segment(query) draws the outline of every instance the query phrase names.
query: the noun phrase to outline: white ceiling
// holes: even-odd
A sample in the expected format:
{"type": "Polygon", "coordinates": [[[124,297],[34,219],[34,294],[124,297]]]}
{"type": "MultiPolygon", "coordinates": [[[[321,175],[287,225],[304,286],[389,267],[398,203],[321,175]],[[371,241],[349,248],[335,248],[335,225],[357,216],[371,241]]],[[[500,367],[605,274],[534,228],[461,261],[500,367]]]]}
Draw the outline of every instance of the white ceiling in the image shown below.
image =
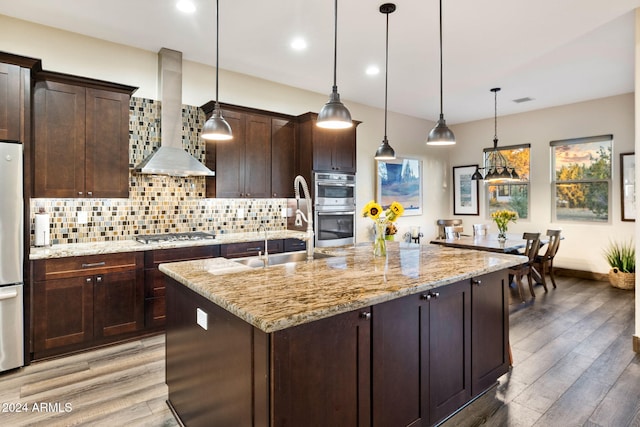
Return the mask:
{"type": "MultiPolygon", "coordinates": [[[[640,0],[449,0],[443,2],[444,76],[444,112],[447,123],[452,124],[493,117],[494,105],[491,87],[502,87],[498,97],[498,115],[504,115],[632,92],[634,87],[634,9],[640,6],[640,0]],[[512,100],[530,96],[534,101],[518,104],[512,100]]],[[[331,90],[333,75],[333,23],[334,1],[327,0],[220,0],[220,67],[328,95],[331,90]],[[307,51],[297,53],[288,47],[293,36],[303,36],[309,42],[307,51]]],[[[162,47],[183,51],[184,59],[215,65],[215,1],[195,0],[197,13],[189,16],[176,11],[175,0],[1,0],[0,13],[18,18],[156,52],[162,47]]],[[[435,121],[439,114],[438,0],[397,0],[397,11],[389,16],[389,110],[435,121]]],[[[338,89],[346,106],[351,101],[384,108],[384,68],[385,16],[378,11],[382,1],[340,0],[338,6],[338,89]],[[365,67],[376,63],[382,72],[374,78],[365,74],[365,67]]],[[[221,101],[225,83],[221,80],[221,101]]]]}

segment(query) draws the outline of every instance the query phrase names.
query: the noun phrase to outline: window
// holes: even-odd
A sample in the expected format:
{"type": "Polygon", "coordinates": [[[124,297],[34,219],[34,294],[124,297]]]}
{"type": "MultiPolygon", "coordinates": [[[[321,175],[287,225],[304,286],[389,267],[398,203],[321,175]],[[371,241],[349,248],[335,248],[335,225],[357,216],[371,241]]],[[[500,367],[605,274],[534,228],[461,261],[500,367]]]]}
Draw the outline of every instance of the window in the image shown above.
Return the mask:
{"type": "MultiPolygon", "coordinates": [[[[515,181],[511,181],[495,183],[487,182],[485,192],[487,199],[488,215],[495,211],[503,209],[508,209],[518,213],[518,217],[524,219],[528,218],[529,204],[529,185],[530,163],[530,144],[524,144],[520,145],[502,147],[498,150],[505,158],[509,166],[514,168],[520,178],[515,181]]],[[[486,148],[484,151],[486,165],[488,153],[494,148],[486,148]]]]}
{"type": "Polygon", "coordinates": [[[553,173],[552,190],[554,213],[555,220],[564,221],[608,222],[611,199],[611,162],[613,139],[611,134],[591,137],[554,141],[550,143],[552,151],[552,169],[553,173]]]}

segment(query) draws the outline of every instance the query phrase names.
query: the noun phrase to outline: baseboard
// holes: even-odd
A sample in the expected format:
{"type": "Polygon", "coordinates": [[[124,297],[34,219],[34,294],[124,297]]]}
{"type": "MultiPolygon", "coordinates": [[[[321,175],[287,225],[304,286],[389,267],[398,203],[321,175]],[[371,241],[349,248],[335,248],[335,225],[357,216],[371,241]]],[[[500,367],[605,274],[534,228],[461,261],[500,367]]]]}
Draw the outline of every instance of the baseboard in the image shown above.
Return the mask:
{"type": "Polygon", "coordinates": [[[634,335],[633,338],[633,351],[637,353],[640,353],[640,337],[636,335],[634,335]]]}
{"type": "Polygon", "coordinates": [[[588,280],[603,281],[608,281],[608,274],[604,273],[597,273],[588,271],[569,269],[564,268],[554,267],[554,274],[561,276],[575,277],[588,280]]]}

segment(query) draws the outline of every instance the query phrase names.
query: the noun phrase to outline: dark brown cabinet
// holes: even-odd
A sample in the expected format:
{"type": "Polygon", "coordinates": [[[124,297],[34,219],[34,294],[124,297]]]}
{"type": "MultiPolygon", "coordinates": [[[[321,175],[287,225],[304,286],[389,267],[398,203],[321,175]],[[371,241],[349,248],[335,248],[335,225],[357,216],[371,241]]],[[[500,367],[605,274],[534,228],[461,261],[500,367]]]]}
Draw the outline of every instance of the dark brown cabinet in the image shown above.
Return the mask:
{"type": "Polygon", "coordinates": [[[33,262],[33,297],[31,311],[34,317],[32,336],[32,349],[35,359],[61,354],[94,346],[134,335],[144,328],[144,288],[143,253],[121,253],[115,254],[40,260],[33,262]]]}
{"type": "MultiPolygon", "coordinates": [[[[256,241],[235,243],[223,244],[220,248],[220,256],[227,258],[236,258],[254,256],[264,252],[264,240],[260,241],[256,241]]],[[[268,253],[280,253],[284,251],[284,242],[280,239],[268,241],[268,253]]]]}
{"type": "Polygon", "coordinates": [[[364,309],[338,315],[296,327],[272,333],[273,383],[273,410],[274,426],[354,426],[363,427],[371,425],[370,395],[371,387],[371,332],[370,309],[364,309]]]}
{"type": "Polygon", "coordinates": [[[220,245],[209,245],[203,246],[164,249],[145,251],[145,279],[144,294],[145,316],[145,328],[152,330],[164,328],[166,318],[165,301],[165,275],[158,268],[159,264],[163,263],[202,259],[220,256],[220,245]]]}
{"type": "Polygon", "coordinates": [[[136,88],[77,78],[48,72],[38,74],[34,92],[34,197],[102,197],[107,198],[128,197],[129,178],[128,165],[129,135],[129,111],[130,95],[136,88]]]}
{"type": "Polygon", "coordinates": [[[291,198],[295,196],[294,191],[293,182],[297,174],[297,126],[295,121],[286,119],[272,118],[271,123],[272,134],[271,139],[271,196],[275,198],[291,198]]]}
{"type": "Polygon", "coordinates": [[[20,75],[21,77],[20,67],[12,64],[0,63],[0,140],[21,140],[20,120],[22,108],[21,99],[21,84],[20,75]]]}
{"type": "Polygon", "coordinates": [[[356,127],[360,122],[354,121],[354,126],[347,129],[324,129],[316,126],[317,113],[307,113],[299,117],[299,126],[300,170],[306,178],[310,178],[312,171],[324,171],[352,173],[356,173],[356,127]]]}

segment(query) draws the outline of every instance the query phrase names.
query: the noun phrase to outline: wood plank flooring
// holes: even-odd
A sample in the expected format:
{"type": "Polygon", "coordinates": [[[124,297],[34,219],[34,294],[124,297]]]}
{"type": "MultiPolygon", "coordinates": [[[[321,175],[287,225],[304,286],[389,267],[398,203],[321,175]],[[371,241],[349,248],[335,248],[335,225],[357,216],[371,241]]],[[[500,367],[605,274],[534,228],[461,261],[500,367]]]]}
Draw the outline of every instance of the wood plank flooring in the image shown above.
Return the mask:
{"type": "MultiPolygon", "coordinates": [[[[501,378],[497,386],[444,423],[442,427],[492,426],[515,426],[557,427],[564,426],[609,427],[640,426],[640,356],[631,351],[634,320],[634,292],[613,289],[607,283],[563,277],[558,282],[558,288],[545,293],[541,287],[536,287],[537,298],[524,304],[519,303],[516,288],[511,290],[510,337],[514,360],[513,370],[501,378]]],[[[164,336],[161,335],[54,360],[35,363],[28,367],[0,374],[0,426],[174,426],[178,425],[166,404],[167,388],[164,382],[164,336]],[[17,406],[24,411],[26,406],[26,412],[15,412],[17,406]]]]}

